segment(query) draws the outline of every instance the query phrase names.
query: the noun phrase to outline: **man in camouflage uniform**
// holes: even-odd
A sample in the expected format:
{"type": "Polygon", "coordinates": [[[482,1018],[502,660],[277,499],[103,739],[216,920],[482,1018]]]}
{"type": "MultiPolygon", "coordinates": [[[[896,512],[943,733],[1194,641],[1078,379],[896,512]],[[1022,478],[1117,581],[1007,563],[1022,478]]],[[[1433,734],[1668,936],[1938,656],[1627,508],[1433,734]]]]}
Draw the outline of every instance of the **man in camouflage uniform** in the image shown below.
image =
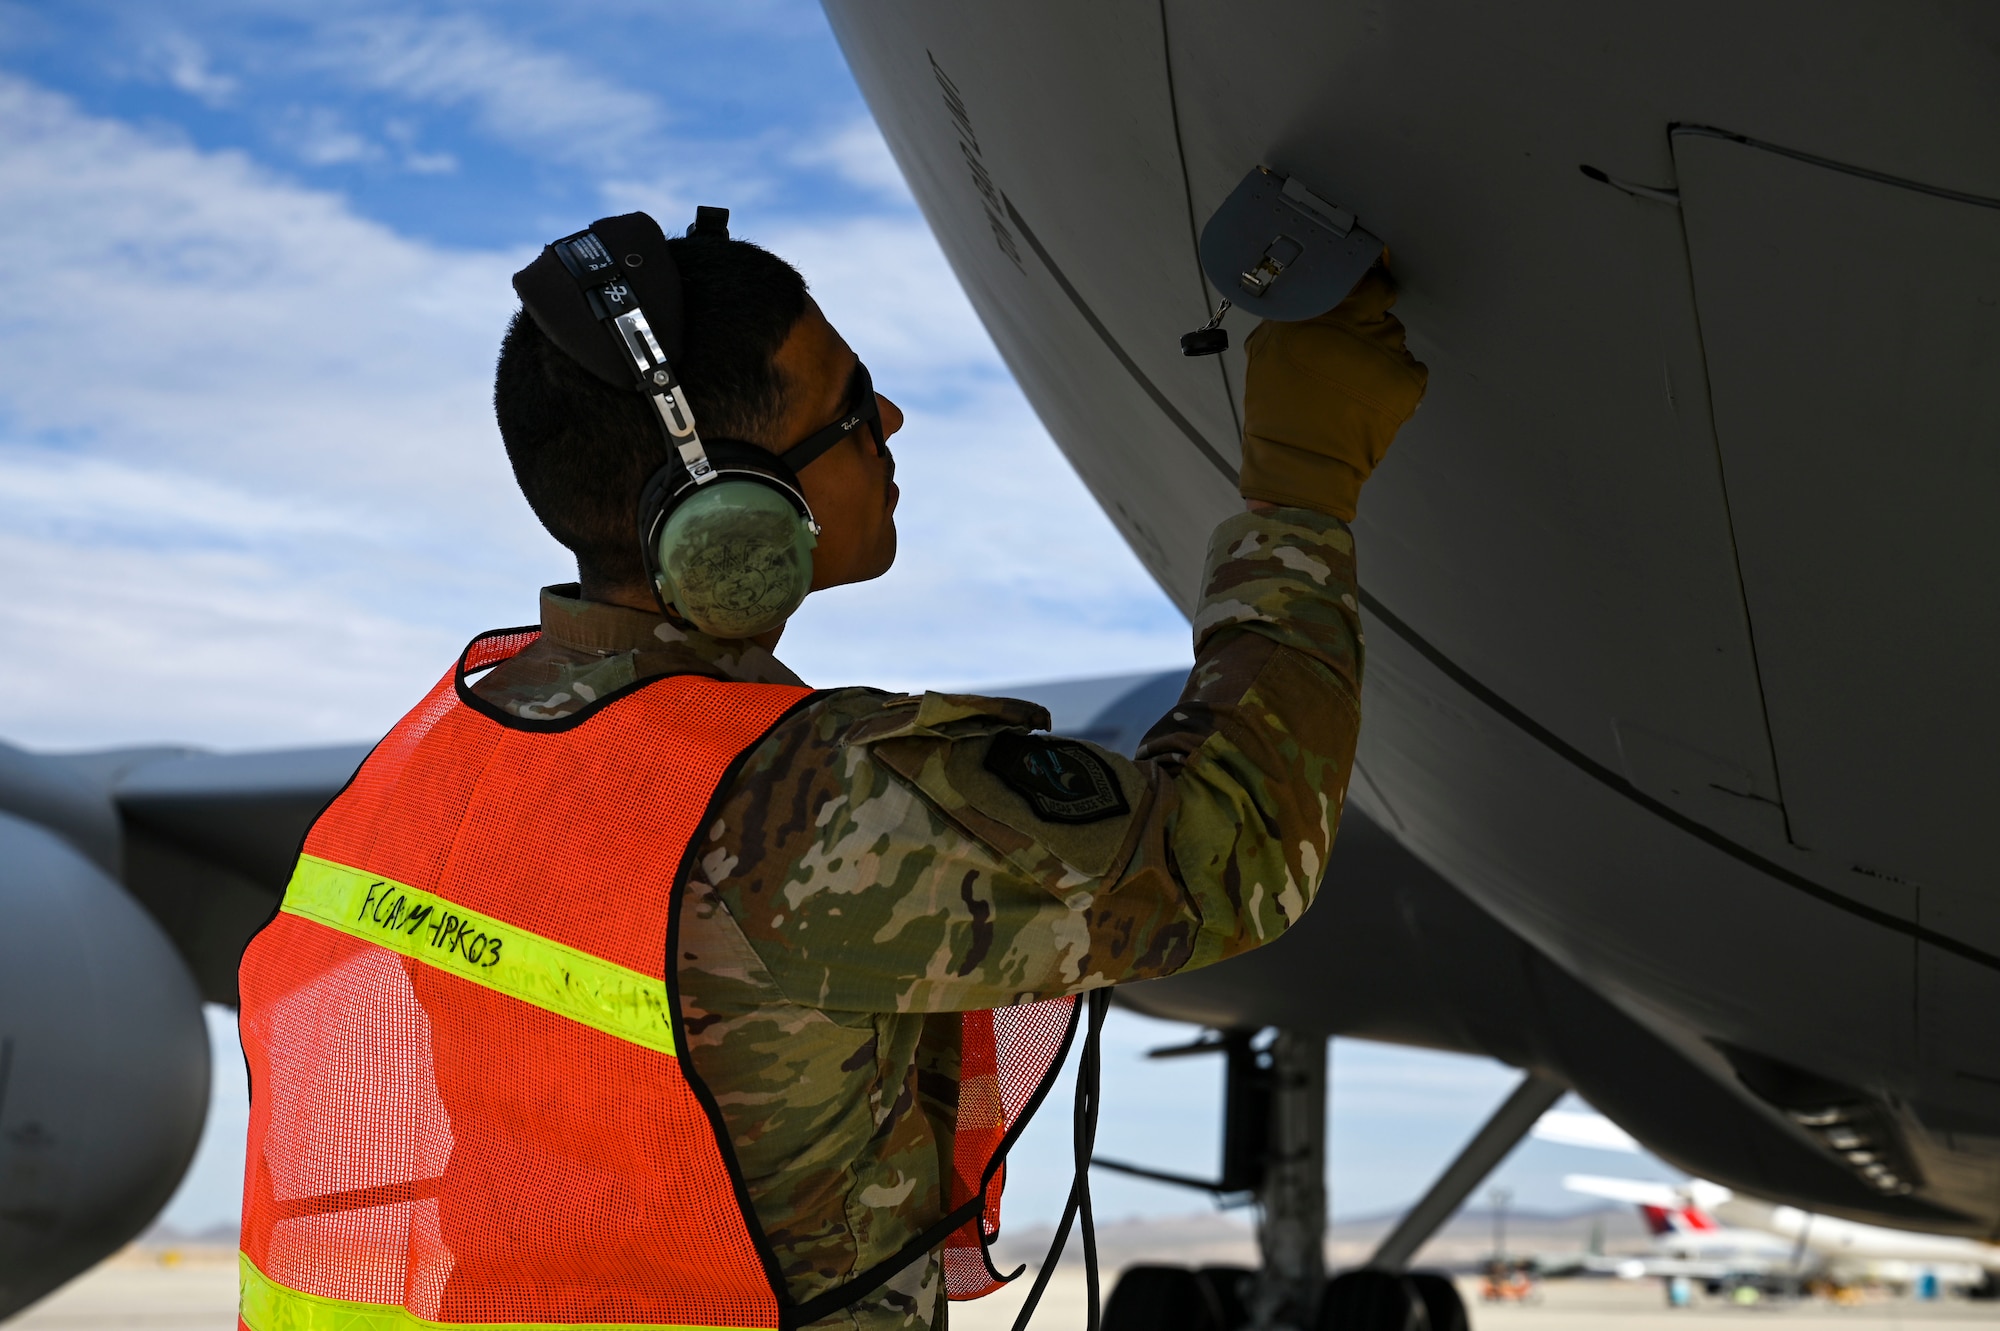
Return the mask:
{"type": "MultiPolygon", "coordinates": [[[[1224,959],[1278,937],[1312,902],[1339,818],[1357,733],[1362,651],[1349,526],[1361,483],[1422,395],[1426,372],[1406,352],[1386,276],[1377,271],[1339,309],[1308,323],[1265,326],[1250,338],[1242,512],[1211,535],[1188,688],[1130,760],[1093,748],[1081,759],[1112,794],[1079,817],[1024,773],[1021,756],[1050,721],[1041,707],[1005,699],[838,688],[778,724],[719,794],[715,819],[697,839],[677,961],[693,1061],[719,1102],[757,1215],[795,1300],[804,1301],[890,1256],[944,1212],[960,1012],[1164,975],[1224,959]]],[[[765,641],[717,641],[660,610],[633,549],[631,511],[661,446],[637,399],[592,380],[522,316],[508,332],[495,391],[502,432],[530,505],[578,556],[582,582],[541,592],[542,639],[475,685],[485,699],[530,719],[562,716],[641,677],[688,672],[754,682],[798,683],[765,641]],[[578,498],[587,483],[603,493],[595,510],[578,498]]],[[[673,240],[684,283],[686,344],[680,372],[703,430],[783,450],[841,412],[855,359],[785,264],[739,240],[673,240]]],[[[886,443],[902,416],[885,397],[880,438],[861,431],[800,475],[825,530],[815,557],[815,590],[880,574],[894,556],[892,465],[886,443]]],[[[941,1267],[935,1253],[822,1325],[877,1329],[943,1326],[941,1267]]]]}

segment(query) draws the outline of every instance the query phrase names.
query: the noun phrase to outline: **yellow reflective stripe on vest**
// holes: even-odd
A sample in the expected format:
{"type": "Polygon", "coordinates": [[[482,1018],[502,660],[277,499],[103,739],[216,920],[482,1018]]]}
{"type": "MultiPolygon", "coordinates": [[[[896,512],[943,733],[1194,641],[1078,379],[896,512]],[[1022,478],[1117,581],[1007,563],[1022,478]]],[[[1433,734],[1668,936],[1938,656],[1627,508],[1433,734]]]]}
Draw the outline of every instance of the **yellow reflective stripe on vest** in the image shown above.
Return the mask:
{"type": "Polygon", "coordinates": [[[286,892],[282,910],[393,951],[531,1005],[670,1056],[675,1054],[665,986],[661,981],[450,902],[430,893],[310,855],[302,855],[286,892]]]}
{"type": "Polygon", "coordinates": [[[753,1331],[748,1328],[722,1328],[660,1323],[445,1323],[419,1318],[401,1306],[348,1301],[298,1292],[269,1279],[245,1254],[239,1252],[240,1289],[239,1316],[252,1331],[454,1331],[461,1326],[482,1331],[753,1331]]]}

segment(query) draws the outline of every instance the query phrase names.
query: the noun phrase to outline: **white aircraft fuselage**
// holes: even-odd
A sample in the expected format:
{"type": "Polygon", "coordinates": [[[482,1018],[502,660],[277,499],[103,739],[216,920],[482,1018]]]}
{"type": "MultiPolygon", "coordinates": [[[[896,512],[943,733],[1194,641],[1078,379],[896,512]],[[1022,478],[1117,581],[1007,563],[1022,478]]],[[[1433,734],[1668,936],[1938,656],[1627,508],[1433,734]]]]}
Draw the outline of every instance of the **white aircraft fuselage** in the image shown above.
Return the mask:
{"type": "Polygon", "coordinates": [[[1413,348],[1432,368],[1430,396],[1369,487],[1357,527],[1368,635],[1365,721],[1351,799],[1427,865],[1859,1186],[1849,1214],[1912,1214],[1970,1234],[2000,1229],[2000,914],[1985,827],[2000,794],[2000,720],[1985,662],[2000,636],[2000,547],[1984,537],[2000,456],[2000,17],[1962,4],[1596,6],[1553,0],[1518,6],[1121,3],[940,6],[826,0],[836,33],[896,158],[996,344],[1065,453],[1168,595],[1191,606],[1208,530],[1234,507],[1241,355],[1188,360],[1176,343],[1216,301],[1194,257],[1200,223],[1253,164],[1293,173],[1389,241],[1413,348]]]}
{"type": "MultiPolygon", "coordinates": [[[[1802,1274],[1817,1270],[1841,1279],[1869,1277],[1907,1281],[1927,1270],[1951,1284],[1979,1284],[1985,1271],[2000,1271],[2000,1246],[1957,1236],[1930,1234],[1853,1222],[1747,1196],[1702,1179],[1682,1187],[1627,1179],[1572,1175],[1564,1183],[1571,1191],[1636,1204],[1654,1235],[1654,1253],[1667,1264],[1697,1262],[1745,1274],[1802,1274]]],[[[1684,1274],[1657,1262],[1634,1274],[1684,1274]]]]}

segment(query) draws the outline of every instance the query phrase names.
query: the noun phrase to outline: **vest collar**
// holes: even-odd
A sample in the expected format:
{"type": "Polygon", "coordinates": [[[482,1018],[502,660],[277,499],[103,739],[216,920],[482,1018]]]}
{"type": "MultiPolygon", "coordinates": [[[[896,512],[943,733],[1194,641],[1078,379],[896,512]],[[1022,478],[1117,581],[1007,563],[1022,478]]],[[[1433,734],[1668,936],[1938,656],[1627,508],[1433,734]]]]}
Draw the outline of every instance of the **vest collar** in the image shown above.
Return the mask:
{"type": "Polygon", "coordinates": [[[715,638],[690,627],[676,625],[659,614],[583,599],[576,583],[543,587],[540,596],[540,621],[545,640],[581,653],[604,656],[634,653],[648,658],[640,674],[697,673],[743,682],[801,685],[802,681],[770,652],[752,641],[715,638]]]}

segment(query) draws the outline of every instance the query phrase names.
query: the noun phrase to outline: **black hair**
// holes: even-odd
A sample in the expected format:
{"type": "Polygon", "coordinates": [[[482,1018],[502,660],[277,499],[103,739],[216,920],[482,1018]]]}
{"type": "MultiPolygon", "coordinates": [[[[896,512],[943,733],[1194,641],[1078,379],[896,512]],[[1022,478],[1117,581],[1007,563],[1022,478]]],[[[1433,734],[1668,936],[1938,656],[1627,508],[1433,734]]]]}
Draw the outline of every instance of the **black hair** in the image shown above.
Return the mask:
{"type": "MultiPolygon", "coordinates": [[[[585,584],[613,587],[644,585],[646,578],[635,524],[639,497],[646,482],[667,460],[664,434],[652,408],[638,391],[607,385],[558,348],[524,311],[517,312],[503,339],[496,369],[494,403],[498,427],[518,484],[530,507],[551,535],[574,554],[585,584]]],[[[682,278],[684,349],[675,367],[703,437],[763,442],[785,410],[787,386],[773,358],[806,307],[806,281],[790,264],[749,241],[704,237],[675,237],[667,241],[682,278]]]]}

